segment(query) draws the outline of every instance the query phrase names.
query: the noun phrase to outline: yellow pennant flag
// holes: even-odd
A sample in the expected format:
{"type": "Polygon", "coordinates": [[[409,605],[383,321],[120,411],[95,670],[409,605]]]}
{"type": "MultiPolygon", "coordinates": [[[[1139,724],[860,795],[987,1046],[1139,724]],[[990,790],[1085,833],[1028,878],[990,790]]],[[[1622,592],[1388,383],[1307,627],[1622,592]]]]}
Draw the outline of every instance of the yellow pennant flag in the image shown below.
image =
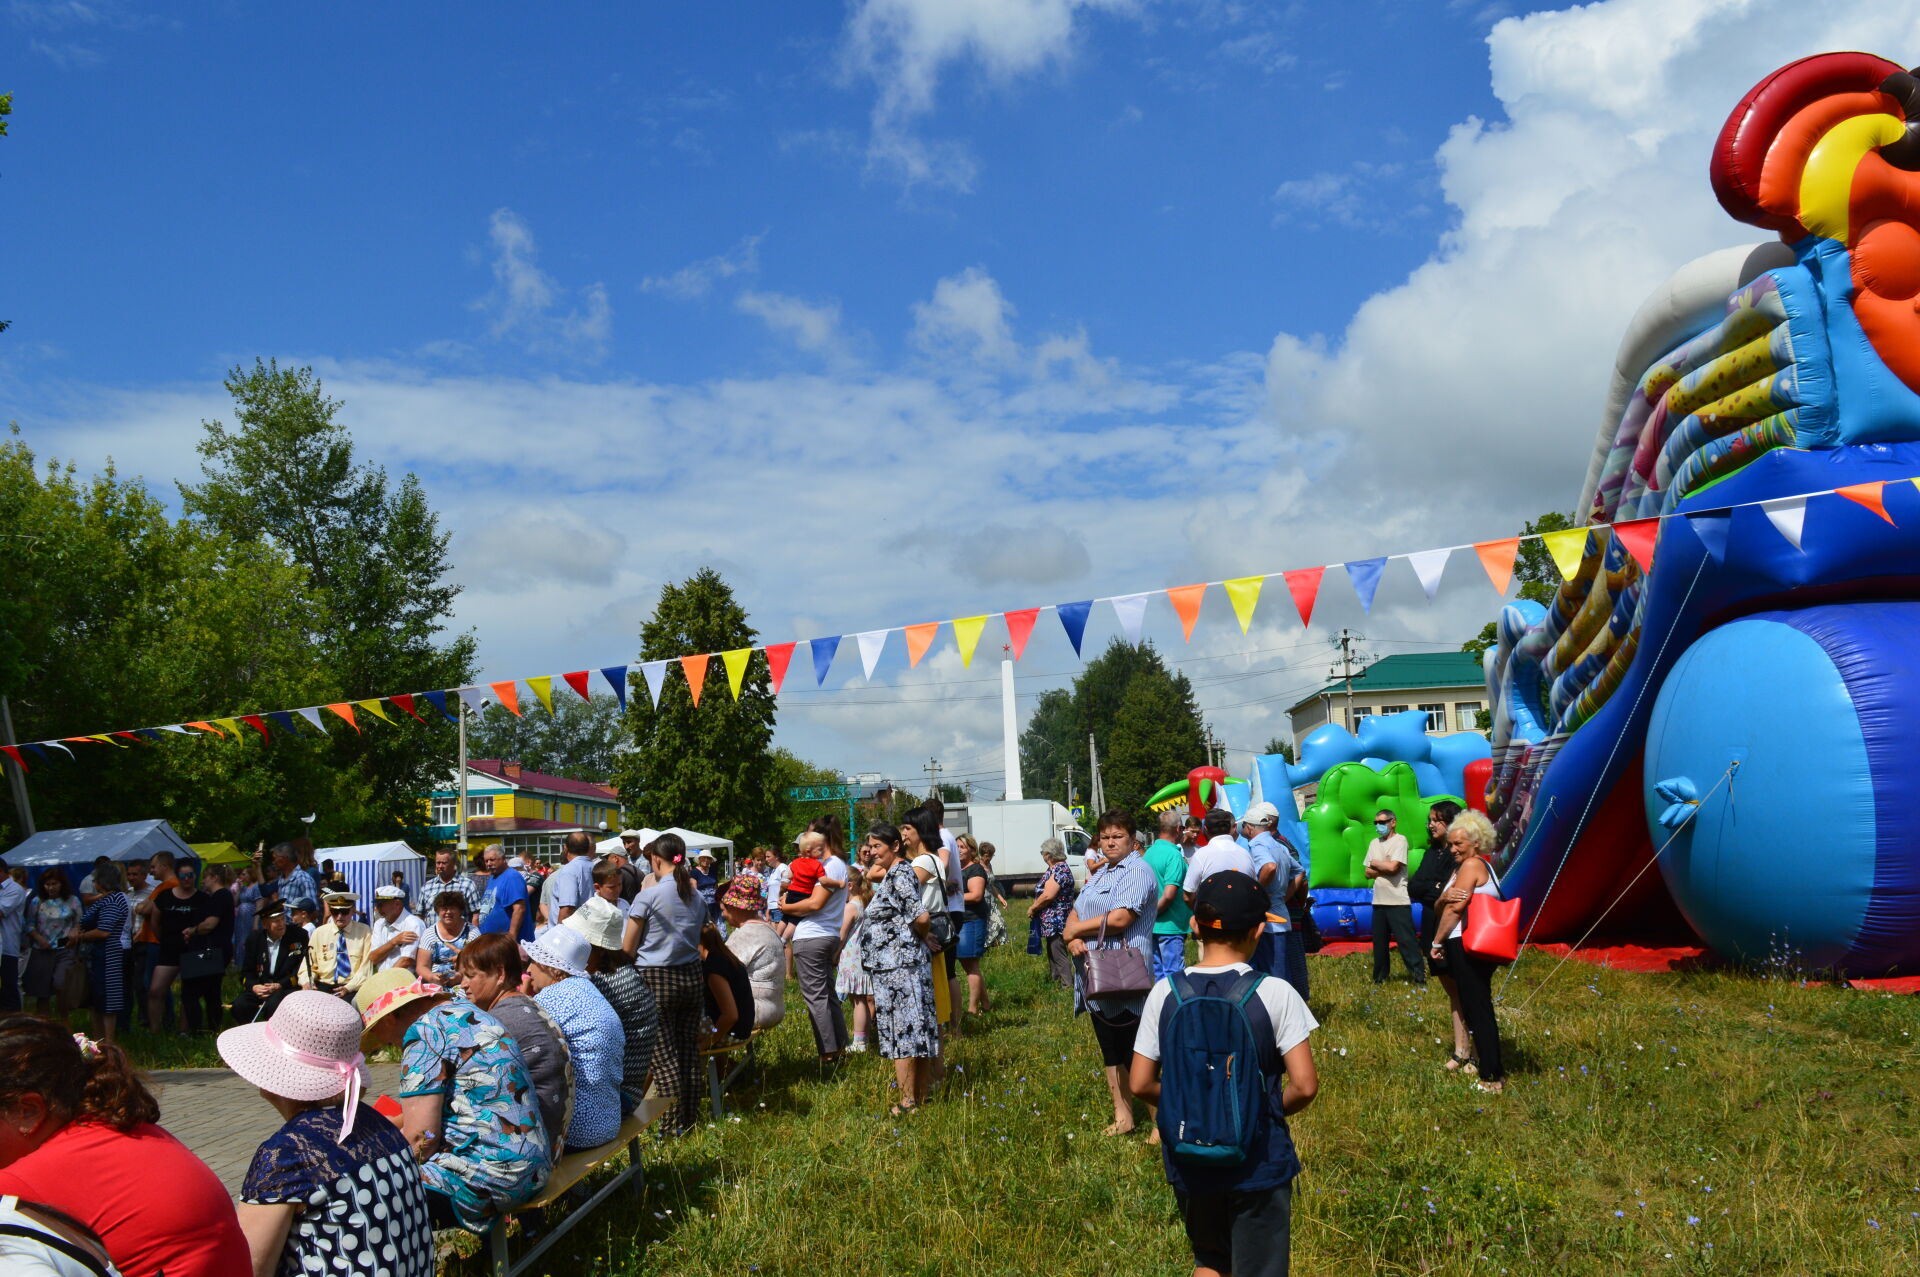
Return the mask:
{"type": "Polygon", "coordinates": [[[375,717],[393,726],[394,722],[384,710],[382,702],[379,698],[356,701],[357,705],[375,717]]]}
{"type": "Polygon", "coordinates": [[[1570,580],[1577,574],[1584,555],[1589,531],[1585,526],[1541,534],[1542,538],[1557,567],[1564,579],[1570,580]]]}
{"type": "Polygon", "coordinates": [[[1227,581],[1223,583],[1244,635],[1249,631],[1251,621],[1263,584],[1264,576],[1251,576],[1227,581]]]}
{"type": "Polygon", "coordinates": [[[726,651],[721,653],[730,688],[736,702],[739,698],[744,677],[753,649],[745,648],[726,651]]]}
{"type": "MultiPolygon", "coordinates": [[[[114,740],[107,734],[93,734],[86,739],[96,740],[117,747],[126,747],[119,742],[114,740]]],[[[231,723],[233,720],[221,720],[231,723]]]]}
{"type": "Polygon", "coordinates": [[[964,667],[970,667],[971,659],[988,618],[984,615],[964,618],[955,618],[951,622],[964,667]]]}
{"type": "Polygon", "coordinates": [[[236,718],[222,718],[213,720],[218,726],[227,729],[237,739],[240,735],[239,725],[236,718]]]}
{"type": "Polygon", "coordinates": [[[552,716],[553,712],[551,693],[552,676],[541,676],[539,677],[530,677],[525,680],[548,713],[552,716]]]}

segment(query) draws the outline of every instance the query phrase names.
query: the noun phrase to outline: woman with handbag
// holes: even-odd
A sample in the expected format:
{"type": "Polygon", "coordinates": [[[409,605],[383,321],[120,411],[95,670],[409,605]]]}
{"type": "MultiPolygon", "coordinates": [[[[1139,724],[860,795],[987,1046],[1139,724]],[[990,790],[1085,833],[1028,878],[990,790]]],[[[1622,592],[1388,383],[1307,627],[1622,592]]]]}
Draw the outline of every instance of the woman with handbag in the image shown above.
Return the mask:
{"type": "Polygon", "coordinates": [[[1075,1010],[1086,1009],[1090,1014],[1113,1107],[1114,1120],[1102,1133],[1109,1135],[1128,1135],[1136,1128],[1128,1079],[1140,1016],[1151,987],[1152,928],[1156,918],[1160,887],[1158,877],[1137,849],[1132,815],[1111,809],[1099,817],[1097,835],[1103,863],[1080,890],[1062,932],[1071,955],[1076,959],[1075,1010]]]}
{"type": "Polygon", "coordinates": [[[1472,1055],[1471,1039],[1461,1006],[1458,986],[1442,959],[1433,959],[1441,909],[1440,894],[1458,866],[1448,842],[1448,830],[1452,821],[1465,810],[1459,803],[1443,798],[1432,803],[1427,816],[1428,845],[1417,870],[1408,878],[1407,889],[1411,902],[1422,907],[1418,931],[1422,950],[1429,955],[1428,969],[1446,991],[1450,1003],[1453,1037],[1451,1053],[1444,1066],[1449,1071],[1474,1076],[1478,1071],[1472,1055]]]}
{"type": "Polygon", "coordinates": [[[1469,1031],[1478,1061],[1478,1089],[1499,1094],[1503,1089],[1504,1069],[1491,981],[1499,962],[1467,950],[1463,939],[1471,901],[1476,896],[1499,902],[1499,885],[1486,858],[1495,844],[1495,832],[1486,815],[1469,809],[1456,816],[1447,829],[1447,841],[1458,866],[1439,894],[1439,916],[1429,957],[1442,960],[1457,992],[1460,1011],[1469,1031]]]}
{"type": "MultiPolygon", "coordinates": [[[[184,1019],[187,1032],[218,1031],[224,1022],[221,983],[230,961],[235,907],[230,873],[224,866],[212,865],[205,869],[206,888],[192,894],[192,929],[181,950],[180,967],[184,1019]]],[[[192,888],[192,865],[181,865],[179,872],[184,887],[192,888]]]]}

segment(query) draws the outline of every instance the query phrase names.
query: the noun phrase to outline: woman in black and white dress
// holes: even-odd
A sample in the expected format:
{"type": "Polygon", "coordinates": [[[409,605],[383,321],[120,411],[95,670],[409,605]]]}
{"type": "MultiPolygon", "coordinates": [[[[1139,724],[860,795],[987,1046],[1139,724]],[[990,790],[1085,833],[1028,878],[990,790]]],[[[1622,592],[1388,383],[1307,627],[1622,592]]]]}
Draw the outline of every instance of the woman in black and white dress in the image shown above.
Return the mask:
{"type": "Polygon", "coordinates": [[[875,1049],[894,1061],[900,1098],[893,1111],[896,1115],[916,1107],[925,1100],[940,1048],[931,951],[927,942],[929,916],[918,880],[903,858],[899,830],[882,822],[869,828],[865,845],[880,876],[866,909],[860,955],[873,990],[875,1049]]]}

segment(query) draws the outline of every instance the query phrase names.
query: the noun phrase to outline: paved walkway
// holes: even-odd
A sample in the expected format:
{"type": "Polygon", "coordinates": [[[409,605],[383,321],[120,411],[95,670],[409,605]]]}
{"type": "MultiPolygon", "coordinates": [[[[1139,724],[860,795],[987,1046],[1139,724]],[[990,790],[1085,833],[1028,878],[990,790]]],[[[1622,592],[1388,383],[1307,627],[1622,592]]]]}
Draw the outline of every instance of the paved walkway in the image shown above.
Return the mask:
{"type": "MultiPolygon", "coordinates": [[[[253,1086],[223,1067],[156,1071],[146,1074],[160,1104],[163,1126],[211,1166],[232,1194],[237,1195],[256,1148],[282,1124],[281,1117],[253,1086]]],[[[398,1083],[398,1063],[373,1064],[366,1099],[369,1104],[382,1093],[392,1093],[398,1083]]]]}

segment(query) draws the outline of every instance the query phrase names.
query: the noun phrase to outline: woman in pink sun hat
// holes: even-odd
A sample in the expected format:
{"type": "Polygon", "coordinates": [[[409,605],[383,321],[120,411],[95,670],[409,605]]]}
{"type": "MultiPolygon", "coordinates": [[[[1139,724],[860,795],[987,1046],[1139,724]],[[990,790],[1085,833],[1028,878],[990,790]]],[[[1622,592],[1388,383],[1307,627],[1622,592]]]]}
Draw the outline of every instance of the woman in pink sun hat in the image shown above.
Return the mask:
{"type": "Polygon", "coordinates": [[[239,1213],[256,1274],[354,1274],[358,1277],[432,1277],[435,1265],[426,1191],[408,1140],[391,1122],[361,1100],[367,1072],[361,1050],[362,1020],[352,1005],[324,993],[304,989],[286,997],[269,1020],[229,1029],[218,1038],[219,1055],[281,1114],[285,1123],[258,1148],[241,1187],[239,1213]]]}

